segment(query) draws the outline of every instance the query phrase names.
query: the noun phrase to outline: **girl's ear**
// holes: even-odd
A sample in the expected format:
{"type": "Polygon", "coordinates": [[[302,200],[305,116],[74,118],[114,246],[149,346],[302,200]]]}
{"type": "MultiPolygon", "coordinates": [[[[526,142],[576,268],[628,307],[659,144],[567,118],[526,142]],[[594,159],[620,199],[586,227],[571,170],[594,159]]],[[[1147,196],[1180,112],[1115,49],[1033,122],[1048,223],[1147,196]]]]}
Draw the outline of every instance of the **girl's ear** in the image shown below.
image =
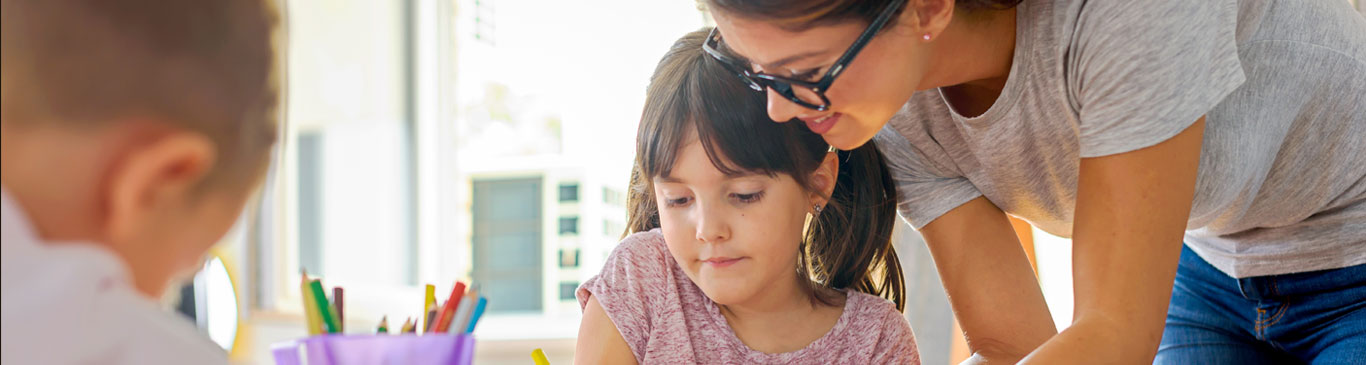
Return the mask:
{"type": "Polygon", "coordinates": [[[824,207],[827,203],[834,189],[837,180],[839,169],[838,152],[829,152],[818,167],[812,173],[811,178],[811,182],[813,190],[810,197],[813,205],[824,207]]]}

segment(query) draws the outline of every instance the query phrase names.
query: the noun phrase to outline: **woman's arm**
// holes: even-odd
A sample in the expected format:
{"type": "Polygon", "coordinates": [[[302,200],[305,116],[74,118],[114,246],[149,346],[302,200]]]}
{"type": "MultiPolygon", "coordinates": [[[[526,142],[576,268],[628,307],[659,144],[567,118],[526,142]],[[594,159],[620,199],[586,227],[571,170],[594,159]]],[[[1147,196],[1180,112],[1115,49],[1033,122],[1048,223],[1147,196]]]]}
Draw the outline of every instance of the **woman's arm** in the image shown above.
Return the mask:
{"type": "Polygon", "coordinates": [[[585,305],[576,347],[574,364],[637,364],[636,360],[631,350],[615,325],[607,315],[595,297],[590,297],[585,305]]]}
{"type": "Polygon", "coordinates": [[[979,197],[952,210],[928,224],[921,230],[939,272],[951,305],[973,355],[965,364],[1012,363],[1018,361],[1057,333],[1037,280],[1017,237],[1005,214],[985,197],[979,197]]]}
{"type": "Polygon", "coordinates": [[[1150,147],[1116,155],[1081,159],[1073,239],[1075,314],[1072,326],[1050,340],[1028,357],[1024,363],[1151,363],[1156,353],[1162,334],[1185,229],[1192,203],[1204,129],[1204,116],[1173,138],[1150,147]]]}

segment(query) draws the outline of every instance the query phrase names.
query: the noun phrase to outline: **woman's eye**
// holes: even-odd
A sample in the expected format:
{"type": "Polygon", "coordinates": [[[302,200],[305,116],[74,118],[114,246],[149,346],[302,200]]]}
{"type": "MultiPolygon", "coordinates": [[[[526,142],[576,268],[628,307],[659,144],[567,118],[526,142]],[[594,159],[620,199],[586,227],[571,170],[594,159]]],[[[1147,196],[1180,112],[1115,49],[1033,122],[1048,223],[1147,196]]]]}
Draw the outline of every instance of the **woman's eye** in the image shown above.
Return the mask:
{"type": "Polygon", "coordinates": [[[818,72],[821,69],[817,68],[804,71],[792,71],[789,77],[793,79],[807,81],[816,81],[814,80],[817,76],[818,72]]]}
{"type": "Polygon", "coordinates": [[[678,198],[666,199],[666,206],[672,207],[676,207],[685,205],[690,201],[691,197],[681,197],[683,198],[678,198]]]}
{"type": "Polygon", "coordinates": [[[763,197],[764,191],[752,193],[746,194],[731,194],[735,199],[743,203],[754,203],[759,201],[763,197]]]}

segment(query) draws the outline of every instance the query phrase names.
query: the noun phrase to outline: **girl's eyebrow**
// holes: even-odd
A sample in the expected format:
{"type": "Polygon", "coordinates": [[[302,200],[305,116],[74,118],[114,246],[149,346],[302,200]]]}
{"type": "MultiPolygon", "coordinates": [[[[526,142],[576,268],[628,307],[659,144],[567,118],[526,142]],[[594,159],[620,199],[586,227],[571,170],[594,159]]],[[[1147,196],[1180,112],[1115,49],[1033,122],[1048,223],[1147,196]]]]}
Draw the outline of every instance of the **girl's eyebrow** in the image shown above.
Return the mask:
{"type": "MultiPolygon", "coordinates": [[[[746,171],[739,171],[735,173],[726,175],[725,180],[729,181],[746,178],[760,176],[768,176],[765,174],[746,171]]],[[[686,180],[671,176],[658,176],[652,179],[657,183],[683,184],[687,184],[686,180]]]]}
{"type": "Polygon", "coordinates": [[[681,179],[670,176],[658,176],[653,179],[658,183],[671,183],[682,184],[686,182],[681,179]]]}

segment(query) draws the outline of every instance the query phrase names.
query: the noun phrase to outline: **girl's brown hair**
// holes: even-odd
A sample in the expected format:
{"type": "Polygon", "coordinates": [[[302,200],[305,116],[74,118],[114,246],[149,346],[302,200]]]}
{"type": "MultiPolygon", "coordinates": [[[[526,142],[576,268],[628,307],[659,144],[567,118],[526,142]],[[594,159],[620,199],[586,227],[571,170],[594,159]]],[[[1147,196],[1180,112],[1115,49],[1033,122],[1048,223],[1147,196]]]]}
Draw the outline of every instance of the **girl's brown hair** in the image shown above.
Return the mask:
{"type": "MultiPolygon", "coordinates": [[[[680,150],[694,131],[713,165],[726,174],[749,172],[770,175],[787,174],[808,191],[812,190],[811,176],[827,155],[829,145],[798,122],[776,123],[770,121],[765,110],[764,94],[750,89],[717,61],[706,55],[700,48],[710,29],[702,29],[688,34],[678,40],[658,64],[647,89],[646,103],[638,131],[636,160],[628,194],[628,233],[647,231],[661,226],[652,183],[654,177],[668,176],[680,150]]],[[[800,249],[797,274],[811,284],[815,300],[834,305],[840,298],[814,287],[855,290],[884,297],[894,302],[899,310],[904,309],[904,287],[901,268],[890,239],[895,222],[896,191],[881,154],[872,141],[854,150],[837,152],[840,164],[835,188],[825,208],[812,220],[800,249]]]]}

